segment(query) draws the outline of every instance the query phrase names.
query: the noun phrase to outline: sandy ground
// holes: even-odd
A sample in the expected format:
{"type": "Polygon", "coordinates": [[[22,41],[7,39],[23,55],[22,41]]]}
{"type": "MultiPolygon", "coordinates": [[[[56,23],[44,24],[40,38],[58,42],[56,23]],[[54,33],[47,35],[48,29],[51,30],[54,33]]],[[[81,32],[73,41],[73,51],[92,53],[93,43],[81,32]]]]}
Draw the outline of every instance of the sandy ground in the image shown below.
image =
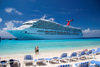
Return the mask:
{"type": "MultiPolygon", "coordinates": [[[[14,59],[19,60],[21,64],[21,67],[26,67],[24,64],[24,56],[27,55],[32,55],[33,57],[33,59],[44,58],[49,58],[56,57],[60,57],[62,53],[66,53],[70,56],[71,53],[74,52],[82,51],[84,49],[79,50],[75,49],[71,50],[59,50],[51,51],[53,50],[49,51],[51,50],[42,52],[40,51],[39,55],[35,55],[34,53],[29,53],[21,54],[17,54],[5,55],[1,56],[1,60],[5,60],[14,59]]],[[[52,64],[48,63],[44,66],[38,66],[38,65],[35,67],[55,67],[62,64],[69,64],[67,63],[74,64],[80,62],[89,61],[94,59],[84,59],[86,60],[81,60],[70,62],[62,63],[56,64],[52,64]]],[[[100,55],[96,55],[94,60],[99,60],[100,62],[100,55]]],[[[98,47],[93,48],[92,46],[92,48],[88,48],[88,50],[91,49],[95,49],[98,47]]],[[[29,67],[34,67],[32,66],[26,66],[29,67]]],[[[86,49],[86,48],[85,47],[85,49],[86,49]]]]}

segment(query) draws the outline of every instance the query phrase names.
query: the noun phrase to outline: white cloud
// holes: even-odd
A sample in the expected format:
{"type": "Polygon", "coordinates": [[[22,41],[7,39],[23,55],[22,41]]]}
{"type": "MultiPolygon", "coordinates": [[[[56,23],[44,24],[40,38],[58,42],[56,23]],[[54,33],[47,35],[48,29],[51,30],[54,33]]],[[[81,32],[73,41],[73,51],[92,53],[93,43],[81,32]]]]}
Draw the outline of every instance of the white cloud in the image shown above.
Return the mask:
{"type": "Polygon", "coordinates": [[[6,31],[7,30],[12,30],[16,28],[14,25],[14,23],[22,23],[24,21],[11,20],[13,21],[9,21],[5,23],[6,27],[1,30],[0,28],[0,37],[3,38],[16,38],[11,34],[6,31]]]}
{"type": "Polygon", "coordinates": [[[2,22],[2,18],[0,18],[0,24],[2,22]]]}
{"type": "Polygon", "coordinates": [[[15,28],[13,23],[11,22],[7,22],[6,24],[5,22],[6,28],[3,28],[3,30],[0,29],[0,37],[3,38],[17,38],[15,37],[6,31],[7,30],[11,30],[15,28]]]}
{"type": "Polygon", "coordinates": [[[12,30],[17,27],[14,27],[14,23],[13,23],[10,21],[6,23],[5,22],[6,28],[3,28],[3,30],[12,30]]]}
{"type": "Polygon", "coordinates": [[[100,37],[100,30],[92,30],[89,28],[82,31],[83,32],[83,36],[86,37],[100,37]]]}
{"type": "Polygon", "coordinates": [[[12,30],[16,28],[14,25],[14,23],[23,23],[23,21],[14,20],[10,20],[12,21],[9,21],[5,23],[6,27],[2,29],[5,30],[12,30]]]}
{"type": "Polygon", "coordinates": [[[16,37],[5,31],[0,31],[0,37],[3,38],[16,38],[16,37]]]}
{"type": "Polygon", "coordinates": [[[22,15],[22,13],[16,10],[15,9],[15,13],[19,14],[17,15],[22,15]]]}
{"type": "Polygon", "coordinates": [[[14,8],[7,8],[6,7],[5,12],[10,13],[15,13],[19,15],[22,15],[22,12],[19,11],[14,8]]]}
{"type": "Polygon", "coordinates": [[[8,13],[10,13],[15,9],[11,8],[7,8],[4,10],[8,13]]]}

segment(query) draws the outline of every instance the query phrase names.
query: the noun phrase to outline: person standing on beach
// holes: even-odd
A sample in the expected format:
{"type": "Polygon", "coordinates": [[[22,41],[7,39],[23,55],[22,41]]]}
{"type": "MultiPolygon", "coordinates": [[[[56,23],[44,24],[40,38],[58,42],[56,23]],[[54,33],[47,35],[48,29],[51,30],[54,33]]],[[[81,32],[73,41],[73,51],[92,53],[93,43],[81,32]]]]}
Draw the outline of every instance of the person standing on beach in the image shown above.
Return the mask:
{"type": "Polygon", "coordinates": [[[37,45],[35,48],[35,54],[38,55],[39,53],[39,47],[37,45]]]}

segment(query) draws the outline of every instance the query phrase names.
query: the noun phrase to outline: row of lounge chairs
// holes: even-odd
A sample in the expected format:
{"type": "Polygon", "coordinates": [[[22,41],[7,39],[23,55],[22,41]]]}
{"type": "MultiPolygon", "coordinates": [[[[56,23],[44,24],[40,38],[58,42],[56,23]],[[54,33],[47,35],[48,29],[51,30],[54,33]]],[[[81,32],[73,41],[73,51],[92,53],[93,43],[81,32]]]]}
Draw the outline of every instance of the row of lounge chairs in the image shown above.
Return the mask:
{"type": "MultiPolygon", "coordinates": [[[[95,55],[99,53],[100,53],[100,48],[97,48],[97,49],[98,50],[92,49],[88,51],[83,51],[80,53],[74,52],[69,56],[68,57],[67,53],[63,53],[60,57],[46,58],[42,58],[36,59],[33,60],[33,57],[30,55],[26,55],[24,59],[25,61],[25,63],[24,61],[25,65],[46,65],[48,63],[53,63],[58,64],[64,62],[64,63],[73,61],[77,61],[83,59],[81,60],[86,59],[96,58],[95,57],[95,55]],[[32,62],[34,61],[34,63],[32,62]]],[[[68,64],[68,66],[69,66],[69,65],[68,64]]]]}
{"type": "Polygon", "coordinates": [[[71,64],[65,64],[57,66],[59,67],[100,67],[100,61],[90,60],[92,61],[83,62],[77,63],[73,65],[71,64]]]}
{"type": "Polygon", "coordinates": [[[0,61],[0,67],[20,67],[20,62],[19,61],[14,59],[10,59],[9,61],[4,60],[0,61]]]}

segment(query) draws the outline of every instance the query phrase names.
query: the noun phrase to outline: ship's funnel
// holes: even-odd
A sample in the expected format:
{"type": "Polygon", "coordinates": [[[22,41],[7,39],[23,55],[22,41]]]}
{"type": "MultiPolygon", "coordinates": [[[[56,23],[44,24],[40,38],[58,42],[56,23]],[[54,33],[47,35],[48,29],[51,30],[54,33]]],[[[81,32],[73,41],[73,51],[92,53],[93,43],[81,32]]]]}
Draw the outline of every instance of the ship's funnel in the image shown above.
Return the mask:
{"type": "Polygon", "coordinates": [[[72,18],[71,20],[67,20],[67,24],[65,25],[70,26],[70,22],[74,20],[72,18]]]}

